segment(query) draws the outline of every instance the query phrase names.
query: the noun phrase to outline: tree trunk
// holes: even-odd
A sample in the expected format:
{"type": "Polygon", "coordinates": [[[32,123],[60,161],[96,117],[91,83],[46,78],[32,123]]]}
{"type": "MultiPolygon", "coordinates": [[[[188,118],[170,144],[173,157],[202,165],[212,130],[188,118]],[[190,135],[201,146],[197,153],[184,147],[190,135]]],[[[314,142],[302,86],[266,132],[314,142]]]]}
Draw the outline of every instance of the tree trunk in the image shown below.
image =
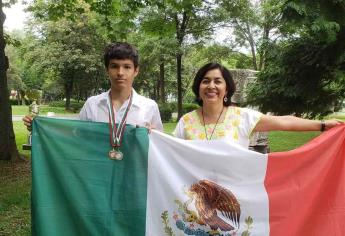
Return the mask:
{"type": "Polygon", "coordinates": [[[21,105],[21,99],[20,90],[16,90],[17,94],[16,96],[17,104],[17,105],[21,105]]]}
{"type": "Polygon", "coordinates": [[[154,82],[153,91],[153,92],[150,98],[154,100],[158,100],[157,99],[159,96],[159,79],[155,81],[157,82],[155,84],[154,82]]]}
{"type": "Polygon", "coordinates": [[[182,53],[179,52],[176,56],[177,68],[177,80],[178,104],[177,109],[178,107],[178,115],[177,119],[179,120],[181,118],[182,114],[182,53]]]}
{"type": "Polygon", "coordinates": [[[25,102],[25,91],[24,90],[20,90],[21,104],[22,105],[26,105],[25,102]]]}
{"type": "Polygon", "coordinates": [[[156,83],[154,83],[154,89],[155,99],[153,100],[159,101],[160,97],[160,79],[159,77],[156,81],[156,83]]]}
{"type": "Polygon", "coordinates": [[[182,63],[182,57],[183,53],[180,51],[183,44],[184,39],[189,20],[189,16],[185,10],[182,14],[182,19],[180,22],[178,15],[176,14],[175,13],[176,34],[176,38],[179,46],[179,50],[176,56],[177,68],[177,76],[178,102],[177,106],[178,110],[178,120],[181,118],[182,114],[182,63]]]}
{"type": "Polygon", "coordinates": [[[265,65],[267,51],[268,50],[267,45],[267,44],[269,41],[269,35],[270,31],[269,27],[265,23],[263,34],[263,45],[261,45],[261,53],[260,57],[259,68],[258,68],[260,71],[264,69],[265,65]]]}
{"type": "Polygon", "coordinates": [[[160,72],[160,84],[159,82],[160,86],[160,101],[161,103],[165,103],[166,102],[165,89],[165,69],[164,56],[161,57],[160,72]]]}
{"type": "Polygon", "coordinates": [[[4,37],[3,24],[6,17],[2,9],[2,4],[3,6],[2,0],[0,0],[0,160],[13,160],[18,159],[19,155],[16,145],[15,141],[15,137],[13,129],[12,116],[11,107],[9,101],[9,94],[8,90],[6,72],[8,68],[8,59],[5,55],[5,41],[4,37]]]}
{"type": "Polygon", "coordinates": [[[65,85],[65,93],[66,97],[65,108],[66,110],[70,110],[71,106],[70,108],[70,100],[72,95],[73,89],[73,81],[68,81],[65,85]]]}
{"type": "Polygon", "coordinates": [[[253,69],[256,70],[258,69],[257,64],[256,55],[255,44],[252,33],[251,34],[251,30],[250,27],[248,23],[246,23],[247,30],[248,34],[249,43],[251,48],[252,59],[253,69]]]}

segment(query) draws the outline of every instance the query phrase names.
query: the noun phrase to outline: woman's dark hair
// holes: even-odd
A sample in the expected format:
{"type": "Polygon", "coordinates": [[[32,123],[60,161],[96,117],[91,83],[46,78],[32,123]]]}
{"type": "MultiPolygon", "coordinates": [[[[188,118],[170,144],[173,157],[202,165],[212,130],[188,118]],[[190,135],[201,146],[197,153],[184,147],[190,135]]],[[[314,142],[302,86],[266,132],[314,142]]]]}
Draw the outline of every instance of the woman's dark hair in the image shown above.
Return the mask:
{"type": "Polygon", "coordinates": [[[136,68],[138,67],[139,59],[137,50],[131,45],[125,42],[115,42],[117,43],[112,43],[106,46],[105,50],[104,51],[104,59],[105,67],[108,68],[110,60],[113,59],[128,59],[132,61],[134,65],[135,69],[136,68]]]}
{"type": "Polygon", "coordinates": [[[195,101],[201,106],[203,105],[203,101],[200,99],[199,90],[199,89],[201,82],[208,71],[216,69],[219,69],[226,83],[227,95],[226,93],[227,101],[225,102],[223,101],[224,106],[230,106],[231,104],[231,98],[235,91],[235,84],[231,74],[229,70],[225,67],[218,63],[208,63],[199,69],[194,79],[192,88],[193,92],[195,95],[195,101]]]}

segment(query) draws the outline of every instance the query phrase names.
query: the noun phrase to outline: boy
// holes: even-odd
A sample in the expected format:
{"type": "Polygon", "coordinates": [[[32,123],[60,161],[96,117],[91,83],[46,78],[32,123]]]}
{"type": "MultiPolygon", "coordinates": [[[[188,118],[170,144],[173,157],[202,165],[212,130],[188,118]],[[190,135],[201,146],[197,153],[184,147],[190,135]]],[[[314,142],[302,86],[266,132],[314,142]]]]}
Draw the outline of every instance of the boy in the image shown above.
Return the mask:
{"type": "MultiPolygon", "coordinates": [[[[148,127],[163,131],[163,127],[160,116],[158,106],[155,101],[142,96],[136,93],[132,86],[134,79],[139,74],[138,57],[137,50],[130,44],[123,42],[117,42],[107,46],[104,53],[104,61],[106,69],[111,85],[110,90],[99,95],[90,97],[84,105],[79,114],[79,119],[84,120],[109,123],[110,110],[112,106],[116,111],[114,115],[115,117],[116,123],[120,122],[125,114],[126,124],[148,127]],[[126,109],[130,102],[132,103],[127,114],[126,109]]],[[[23,119],[25,125],[29,128],[31,128],[32,117],[26,115],[23,119]]]]}

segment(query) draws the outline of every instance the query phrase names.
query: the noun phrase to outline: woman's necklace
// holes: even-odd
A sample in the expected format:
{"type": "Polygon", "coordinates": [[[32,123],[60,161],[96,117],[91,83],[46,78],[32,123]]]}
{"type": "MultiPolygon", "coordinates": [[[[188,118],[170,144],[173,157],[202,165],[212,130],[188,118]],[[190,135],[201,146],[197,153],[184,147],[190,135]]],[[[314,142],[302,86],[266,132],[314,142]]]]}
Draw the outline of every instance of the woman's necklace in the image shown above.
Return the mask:
{"type": "Polygon", "coordinates": [[[219,116],[213,129],[211,133],[211,135],[209,139],[207,134],[206,127],[206,126],[204,118],[203,106],[202,108],[202,112],[201,110],[202,113],[202,115],[204,126],[204,130],[206,137],[207,140],[211,140],[212,137],[215,130],[217,126],[219,121],[224,109],[224,105],[222,109],[222,110],[219,116]]]}

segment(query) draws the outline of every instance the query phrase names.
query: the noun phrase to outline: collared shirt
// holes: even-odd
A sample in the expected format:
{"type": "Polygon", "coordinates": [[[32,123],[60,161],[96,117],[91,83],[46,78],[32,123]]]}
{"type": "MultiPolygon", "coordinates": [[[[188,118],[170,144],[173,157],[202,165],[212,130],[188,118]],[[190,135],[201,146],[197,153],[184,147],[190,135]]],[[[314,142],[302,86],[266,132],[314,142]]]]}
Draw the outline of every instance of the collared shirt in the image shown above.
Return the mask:
{"type": "MultiPolygon", "coordinates": [[[[150,99],[140,95],[133,89],[132,91],[133,96],[132,105],[128,113],[127,118],[126,124],[136,125],[144,127],[150,125],[155,129],[163,131],[163,128],[157,103],[150,99]]],[[[79,118],[83,120],[109,123],[109,114],[108,107],[109,99],[108,99],[110,90],[99,95],[88,98],[84,105],[79,114],[79,118]]],[[[120,122],[124,114],[129,101],[128,98],[122,105],[120,109],[116,111],[116,123],[120,122]]]]}

